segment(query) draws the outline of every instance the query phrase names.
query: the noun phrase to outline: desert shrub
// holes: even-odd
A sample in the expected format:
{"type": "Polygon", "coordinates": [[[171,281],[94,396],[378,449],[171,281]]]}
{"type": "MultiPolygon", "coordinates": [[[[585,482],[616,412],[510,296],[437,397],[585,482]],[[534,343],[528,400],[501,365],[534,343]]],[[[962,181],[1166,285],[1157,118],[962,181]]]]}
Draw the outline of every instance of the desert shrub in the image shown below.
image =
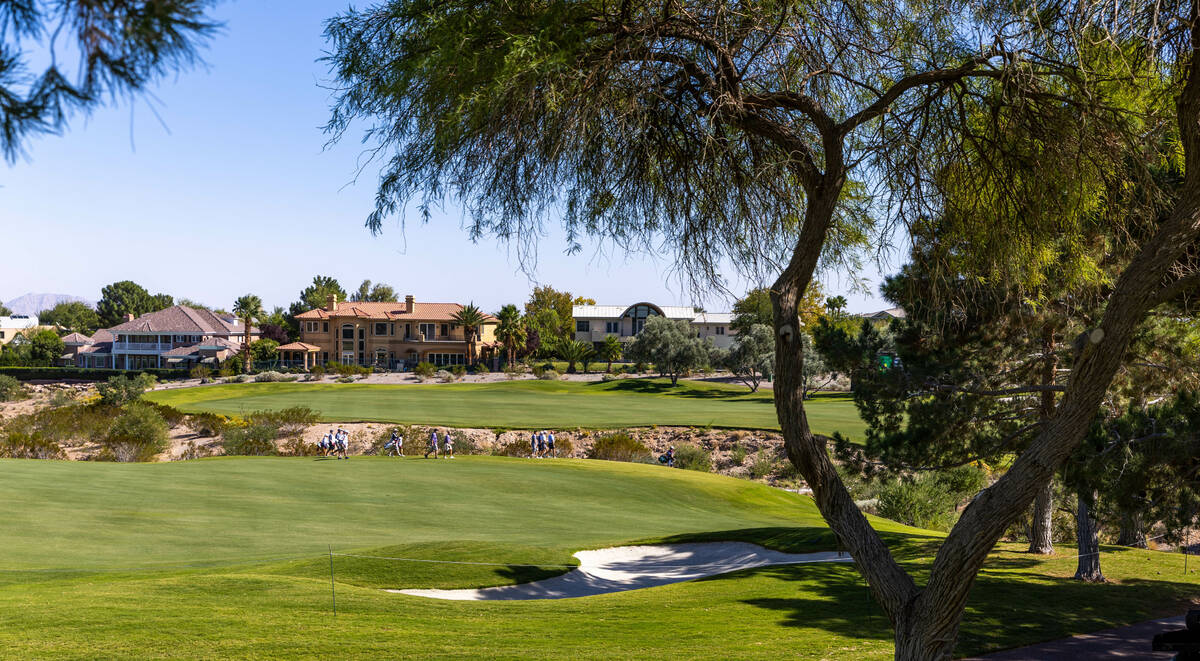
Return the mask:
{"type": "Polygon", "coordinates": [[[413,370],[414,375],[423,380],[433,378],[438,369],[432,363],[426,362],[419,362],[413,370]]]}
{"type": "Polygon", "coordinates": [[[279,454],[286,456],[317,456],[321,454],[320,448],[314,443],[307,442],[301,437],[298,436],[287,439],[279,450],[279,454]]]}
{"type": "Polygon", "coordinates": [[[151,461],[167,447],[168,424],[152,406],[139,402],[125,406],[122,412],[113,422],[112,426],[101,442],[102,446],[111,453],[116,462],[132,462],[151,461]]]}
{"type": "Polygon", "coordinates": [[[201,383],[207,383],[211,380],[212,370],[206,366],[202,365],[195,365],[189,372],[190,377],[196,379],[200,380],[201,383]]]}
{"type": "Polygon", "coordinates": [[[558,372],[552,369],[546,369],[537,377],[541,380],[557,380],[561,377],[558,372]]]}
{"type": "Polygon", "coordinates": [[[58,390],[53,393],[49,399],[49,406],[56,408],[73,405],[78,402],[77,393],[72,390],[58,390]]]}
{"type": "Polygon", "coordinates": [[[276,432],[276,437],[282,437],[299,435],[308,427],[314,425],[318,420],[318,414],[310,408],[302,406],[298,406],[277,410],[263,410],[252,412],[246,416],[246,424],[251,425],[262,425],[274,428],[276,432]]]}
{"type": "Polygon", "coordinates": [[[188,441],[188,443],[184,446],[180,455],[180,459],[186,460],[196,459],[211,456],[212,452],[208,449],[195,443],[195,441],[188,441]]]}
{"type": "Polygon", "coordinates": [[[611,373],[606,373],[600,378],[604,382],[609,382],[621,379],[617,374],[611,373]]]}
{"type": "Polygon", "coordinates": [[[153,375],[143,373],[131,378],[125,375],[110,377],[107,381],[98,383],[96,387],[102,404],[113,406],[122,406],[137,401],[146,390],[154,386],[157,380],[153,375]]]}
{"type": "Polygon", "coordinates": [[[424,436],[418,429],[410,425],[393,425],[384,429],[371,439],[365,452],[367,454],[386,454],[384,447],[390,441],[392,432],[397,432],[403,439],[406,448],[412,449],[421,446],[424,436]]]}
{"type": "Polygon", "coordinates": [[[6,434],[0,433],[0,458],[31,459],[65,459],[66,455],[58,443],[42,434],[36,433],[13,432],[6,434]]]}
{"type": "Polygon", "coordinates": [[[467,372],[466,366],[462,365],[452,365],[450,370],[457,378],[461,378],[465,376],[467,372]]]}
{"type": "Polygon", "coordinates": [[[735,442],[730,451],[730,459],[733,465],[738,466],[742,465],[748,455],[748,450],[743,445],[735,442]]]}
{"type": "Polygon", "coordinates": [[[471,367],[471,371],[476,374],[485,374],[490,373],[490,370],[484,362],[477,362],[471,367]]]}
{"type": "Polygon", "coordinates": [[[573,442],[570,439],[563,436],[556,436],[555,443],[556,447],[555,450],[558,457],[569,457],[573,455],[575,450],[573,442]]]}
{"type": "Polygon", "coordinates": [[[446,370],[438,370],[435,375],[438,380],[444,383],[448,383],[453,382],[457,380],[456,374],[446,370]]]}
{"type": "Polygon", "coordinates": [[[350,376],[342,376],[335,379],[339,383],[354,383],[354,378],[350,376]]]}
{"type": "Polygon", "coordinates": [[[599,437],[588,451],[586,456],[590,459],[595,459],[632,462],[648,460],[653,460],[651,451],[644,445],[626,432],[615,432],[599,437]]]}
{"type": "Polygon", "coordinates": [[[770,452],[766,450],[759,450],[754,456],[750,466],[750,474],[752,479],[761,479],[766,477],[772,473],[775,468],[776,461],[770,452]]]}
{"type": "Polygon", "coordinates": [[[255,382],[291,382],[299,380],[297,376],[274,371],[265,371],[258,374],[253,378],[255,382]]]}
{"type": "Polygon", "coordinates": [[[692,470],[703,472],[711,472],[712,465],[711,456],[709,452],[698,446],[691,444],[682,444],[676,447],[675,460],[676,466],[683,469],[692,470]]]}
{"type": "Polygon", "coordinates": [[[309,374],[312,380],[319,380],[323,378],[326,372],[326,368],[322,365],[313,365],[309,370],[309,374]]]}
{"type": "Polygon", "coordinates": [[[23,397],[24,393],[24,388],[20,382],[14,377],[7,375],[0,375],[0,402],[11,401],[23,397]]]}
{"type": "Polygon", "coordinates": [[[234,371],[229,365],[224,365],[217,371],[217,375],[222,378],[226,378],[226,379],[235,375],[234,371]]]}
{"type": "Polygon", "coordinates": [[[524,440],[515,440],[493,447],[491,453],[493,456],[524,457],[529,455],[530,449],[529,442],[524,440]]]}
{"type": "Polygon", "coordinates": [[[886,483],[880,488],[878,496],[878,511],[880,515],[912,526],[937,530],[948,530],[954,523],[957,517],[957,507],[986,486],[987,476],[983,470],[973,466],[964,466],[950,470],[924,473],[904,479],[896,479],[886,483]]]}
{"type": "Polygon", "coordinates": [[[221,435],[224,431],[227,425],[227,420],[222,416],[209,412],[190,414],[187,419],[187,425],[197,433],[200,437],[213,437],[221,435]]]}
{"type": "Polygon", "coordinates": [[[184,422],[186,415],[181,411],[173,407],[167,405],[150,402],[143,402],[152,408],[162,416],[169,426],[173,428],[184,422]]]}
{"type": "Polygon", "coordinates": [[[534,377],[540,379],[546,371],[545,367],[541,365],[534,365],[530,371],[534,377]]]}
{"type": "Polygon", "coordinates": [[[278,455],[278,450],[275,441],[278,436],[278,429],[269,424],[251,424],[227,429],[224,435],[223,444],[225,454],[241,456],[267,456],[278,455]]]}

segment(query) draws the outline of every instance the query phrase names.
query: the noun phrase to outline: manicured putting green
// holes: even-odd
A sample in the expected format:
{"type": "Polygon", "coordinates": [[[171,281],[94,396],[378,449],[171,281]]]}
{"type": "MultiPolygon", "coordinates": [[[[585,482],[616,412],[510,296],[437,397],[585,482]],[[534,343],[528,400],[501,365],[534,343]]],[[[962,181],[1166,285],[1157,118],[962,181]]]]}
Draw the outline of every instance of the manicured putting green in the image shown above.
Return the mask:
{"type": "MultiPolygon", "coordinates": [[[[209,411],[233,416],[257,410],[275,410],[293,406],[308,406],[330,421],[374,421],[490,428],[614,428],[651,425],[767,429],[779,429],[771,391],[749,392],[747,388],[715,383],[684,381],[673,387],[664,379],[626,379],[608,382],[520,381],[479,384],[402,385],[277,383],[220,385],[158,391],[147,395],[151,400],[190,412],[209,411]]],[[[808,418],[815,432],[829,434],[837,430],[852,438],[862,438],[864,426],[849,396],[821,393],[808,402],[808,418]]]]}

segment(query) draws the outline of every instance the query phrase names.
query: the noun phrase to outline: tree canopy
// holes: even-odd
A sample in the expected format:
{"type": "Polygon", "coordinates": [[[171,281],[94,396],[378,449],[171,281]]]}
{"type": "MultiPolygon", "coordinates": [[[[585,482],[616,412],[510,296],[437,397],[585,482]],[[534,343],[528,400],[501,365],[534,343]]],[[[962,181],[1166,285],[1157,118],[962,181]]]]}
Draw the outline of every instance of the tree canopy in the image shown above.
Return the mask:
{"type": "Polygon", "coordinates": [[[102,288],[101,297],[96,306],[96,311],[99,316],[101,325],[106,328],[125,322],[126,315],[131,314],[136,317],[173,306],[172,296],[165,294],[152,295],[143,287],[134,282],[126,280],[114,283],[102,288]]]}
{"type": "Polygon", "coordinates": [[[391,302],[397,300],[397,295],[394,289],[390,286],[384,283],[373,283],[369,280],[364,280],[356,291],[350,296],[350,301],[381,302],[391,302]]]}
{"type": "Polygon", "coordinates": [[[196,62],[198,48],[218,27],[206,15],[213,0],[64,0],[53,2],[34,0],[0,0],[0,149],[9,162],[19,157],[30,137],[61,132],[72,117],[107,101],[140,94],[153,82],[196,62]]]}
{"type": "Polygon", "coordinates": [[[38,313],[39,322],[45,325],[60,327],[68,332],[76,332],[91,336],[101,325],[100,318],[96,311],[86,304],[78,301],[60,302],[52,308],[38,313]]]}

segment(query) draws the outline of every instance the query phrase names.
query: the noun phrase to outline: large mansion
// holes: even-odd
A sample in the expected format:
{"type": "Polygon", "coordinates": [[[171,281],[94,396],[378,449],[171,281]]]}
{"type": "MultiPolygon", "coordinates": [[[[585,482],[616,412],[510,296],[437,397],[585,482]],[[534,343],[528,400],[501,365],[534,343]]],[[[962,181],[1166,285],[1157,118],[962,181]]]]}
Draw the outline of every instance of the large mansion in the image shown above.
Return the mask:
{"type": "Polygon", "coordinates": [[[649,317],[662,316],[669,319],[687,321],[700,337],[711,339],[718,348],[727,348],[733,344],[733,334],[730,328],[733,313],[713,313],[703,312],[687,306],[660,306],[643,302],[628,306],[596,305],[573,305],[573,317],[575,321],[575,339],[597,345],[605,341],[606,336],[613,335],[624,341],[630,341],[641,331],[649,317]]]}
{"type": "MultiPolygon", "coordinates": [[[[327,306],[302,313],[295,317],[300,325],[300,341],[279,347],[296,364],[305,366],[332,361],[362,365],[374,365],[391,368],[402,365],[410,367],[420,362],[428,362],[440,366],[465,364],[468,350],[464,329],[454,322],[454,316],[464,307],[456,303],[434,303],[418,302],[410,295],[402,302],[339,302],[336,297],[331,297],[327,306]]],[[[486,320],[475,337],[476,347],[479,357],[491,353],[495,347],[495,330],[498,320],[486,314],[486,320]]]]}
{"type": "MultiPolygon", "coordinates": [[[[214,366],[239,352],[246,338],[246,330],[239,319],[219,316],[208,310],[177,305],[135,318],[130,314],[124,323],[97,332],[91,337],[74,332],[62,338],[68,353],[63,356],[63,362],[85,368],[108,368],[128,370],[154,368],[187,368],[203,364],[214,366]]],[[[250,342],[258,338],[259,332],[257,328],[250,328],[250,342]]]]}

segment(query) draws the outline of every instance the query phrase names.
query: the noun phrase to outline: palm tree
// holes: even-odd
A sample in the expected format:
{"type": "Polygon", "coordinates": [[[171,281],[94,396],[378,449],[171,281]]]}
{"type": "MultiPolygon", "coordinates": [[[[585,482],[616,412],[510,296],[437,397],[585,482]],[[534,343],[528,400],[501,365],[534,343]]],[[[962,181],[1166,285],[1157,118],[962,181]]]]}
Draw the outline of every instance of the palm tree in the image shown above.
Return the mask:
{"type": "Polygon", "coordinates": [[[480,327],[486,319],[486,315],[472,302],[460,308],[451,318],[456,324],[463,326],[464,332],[464,337],[467,344],[467,363],[473,365],[475,361],[475,344],[480,327]]]}
{"type": "Polygon", "coordinates": [[[849,303],[844,296],[838,295],[837,296],[829,297],[826,301],[826,308],[829,309],[833,316],[839,316],[849,303]]]}
{"type": "Polygon", "coordinates": [[[608,335],[600,346],[597,354],[599,359],[607,362],[606,372],[611,372],[612,363],[621,358],[623,351],[623,347],[619,339],[614,335],[608,335]]]}
{"type": "Polygon", "coordinates": [[[582,362],[586,365],[596,353],[590,343],[579,341],[568,340],[560,343],[557,352],[562,359],[568,362],[567,373],[570,374],[576,372],[575,366],[577,362],[582,362]]]}
{"type": "Polygon", "coordinates": [[[233,309],[234,314],[244,322],[244,335],[243,350],[245,355],[244,362],[244,368],[246,372],[250,371],[252,364],[250,349],[251,336],[250,332],[254,318],[261,318],[263,314],[262,300],[257,295],[247,294],[236,299],[233,309]]]}
{"type": "Polygon", "coordinates": [[[496,337],[505,347],[507,366],[512,366],[516,361],[517,348],[525,344],[526,336],[526,329],[522,322],[520,309],[515,304],[506,304],[496,315],[499,321],[495,333],[496,337]]]}

